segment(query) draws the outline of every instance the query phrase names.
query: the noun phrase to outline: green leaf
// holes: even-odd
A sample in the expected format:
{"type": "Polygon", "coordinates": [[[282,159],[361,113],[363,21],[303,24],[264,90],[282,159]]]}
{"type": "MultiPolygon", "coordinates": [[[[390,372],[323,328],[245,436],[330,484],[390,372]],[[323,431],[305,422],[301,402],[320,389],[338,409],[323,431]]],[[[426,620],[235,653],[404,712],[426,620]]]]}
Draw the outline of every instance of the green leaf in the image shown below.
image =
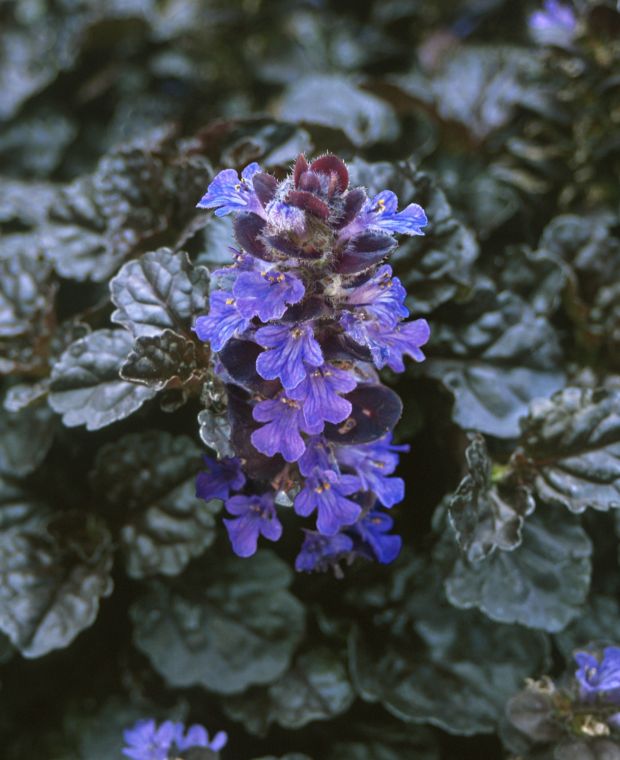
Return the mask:
{"type": "Polygon", "coordinates": [[[506,702],[519,688],[524,678],[538,673],[544,668],[547,655],[546,639],[539,633],[516,626],[499,626],[477,612],[458,612],[447,603],[437,585],[437,570],[432,566],[425,571],[416,563],[398,568],[390,591],[384,590],[384,599],[390,599],[390,608],[375,616],[371,625],[355,625],[350,641],[350,670],[356,690],[366,701],[381,702],[386,709],[402,721],[414,723],[429,723],[453,734],[470,735],[494,731],[503,715],[506,702]]]}
{"type": "Polygon", "coordinates": [[[57,284],[51,279],[51,266],[38,255],[38,250],[29,239],[14,250],[7,249],[5,257],[0,257],[0,374],[14,374],[39,373],[46,365],[47,348],[53,323],[54,297],[57,284]]]}
{"type": "Polygon", "coordinates": [[[473,563],[458,558],[446,583],[446,590],[449,601],[460,608],[477,607],[493,620],[504,623],[519,623],[528,627],[553,632],[559,631],[580,614],[590,586],[592,544],[582,527],[576,522],[557,510],[548,510],[530,517],[523,526],[523,543],[512,551],[496,551],[484,561],[473,563]]]}
{"type": "Polygon", "coordinates": [[[565,507],[575,513],[580,513],[589,507],[602,511],[620,507],[620,390],[596,390],[572,387],[558,392],[551,399],[539,400],[532,404],[529,414],[522,424],[522,446],[528,461],[524,462],[517,458],[517,465],[523,467],[525,476],[532,479],[538,496],[542,501],[565,507]]]}
{"type": "Polygon", "coordinates": [[[194,199],[200,197],[209,174],[208,165],[200,156],[184,156],[182,152],[164,139],[147,148],[127,146],[116,149],[103,157],[92,175],[79,178],[63,189],[50,214],[52,222],[41,233],[41,243],[61,276],[81,281],[87,280],[104,281],[114,273],[126,258],[158,244],[181,245],[197,216],[194,199]]]}
{"type": "Polygon", "coordinates": [[[476,430],[500,438],[517,438],[519,431],[519,418],[527,413],[528,404],[532,399],[547,397],[563,385],[565,375],[561,367],[561,351],[557,335],[546,318],[535,315],[531,308],[518,297],[506,291],[497,294],[488,282],[480,282],[468,301],[455,307],[445,321],[435,320],[432,327],[432,336],[428,351],[429,359],[417,370],[438,379],[454,397],[453,421],[464,429],[476,430]]]}
{"type": "Polygon", "coordinates": [[[101,448],[98,453],[91,479],[93,492],[99,496],[104,510],[121,522],[120,541],[129,577],[140,578],[158,574],[175,575],[181,572],[193,557],[200,556],[215,540],[215,516],[221,508],[221,501],[206,502],[195,495],[195,481],[202,464],[201,450],[189,437],[172,435],[162,431],[152,431],[125,436],[101,448]]]}
{"type": "Polygon", "coordinates": [[[242,723],[245,729],[260,736],[265,736],[274,721],[284,728],[297,729],[315,720],[329,720],[346,711],[351,705],[355,696],[349,681],[345,665],[335,652],[325,647],[319,647],[298,656],[289,670],[266,689],[255,688],[242,695],[232,697],[224,703],[225,711],[232,719],[242,723]]]}
{"type": "Polygon", "coordinates": [[[94,623],[98,610],[100,598],[111,594],[112,540],[104,524],[94,516],[85,513],[67,512],[51,516],[45,508],[9,486],[3,490],[0,514],[2,529],[0,536],[0,627],[26,658],[40,657],[52,650],[68,646],[80,632],[94,623]]]}
{"type": "Polygon", "coordinates": [[[469,561],[474,562],[481,560],[497,548],[510,551],[521,543],[521,531],[524,518],[534,510],[535,503],[530,491],[526,487],[506,481],[494,485],[491,478],[492,463],[488,456],[484,438],[480,435],[470,436],[470,444],[466,451],[466,456],[469,473],[463,479],[449,501],[449,516],[460,546],[469,561]]]}
{"type": "Polygon", "coordinates": [[[126,380],[143,384],[157,390],[180,388],[194,380],[200,383],[201,375],[205,374],[208,355],[193,341],[167,328],[162,333],[152,336],[143,335],[136,339],[132,350],[120,370],[120,376],[126,380]],[[198,351],[201,355],[199,360],[197,356],[198,351]]]}
{"type": "Polygon", "coordinates": [[[394,140],[398,136],[399,128],[392,109],[387,103],[358,87],[350,80],[340,75],[322,74],[315,74],[297,80],[286,91],[279,108],[279,116],[284,120],[318,125],[342,130],[354,146],[360,147],[382,141],[394,140]]]}
{"type": "Polygon", "coordinates": [[[510,120],[517,106],[526,104],[529,108],[540,110],[547,108],[547,94],[540,88],[528,86],[531,79],[540,69],[540,62],[526,49],[503,45],[499,46],[469,44],[465,46],[454,46],[442,57],[439,70],[429,81],[420,77],[402,76],[398,80],[405,89],[415,96],[422,93],[424,98],[433,101],[440,117],[448,121],[456,121],[465,125],[476,140],[483,140],[510,120]]]}
{"type": "Polygon", "coordinates": [[[0,428],[3,432],[0,438],[0,474],[21,477],[33,472],[43,461],[52,444],[57,427],[58,419],[46,403],[40,403],[25,408],[15,413],[9,412],[0,406],[0,428]]]}
{"type": "Polygon", "coordinates": [[[249,560],[228,556],[223,560],[204,564],[198,577],[170,588],[160,583],[151,585],[149,592],[131,607],[135,644],[150,660],[153,666],[173,688],[201,685],[221,695],[238,693],[255,684],[266,684],[275,681],[286,671],[304,630],[304,608],[287,590],[292,578],[289,567],[270,552],[263,550],[249,560]]]}
{"type": "Polygon", "coordinates": [[[124,381],[118,374],[132,346],[131,336],[126,331],[105,329],[96,331],[72,343],[53,367],[49,400],[51,407],[61,415],[65,425],[71,427],[84,424],[88,430],[96,430],[128,416],[156,395],[156,389],[124,381]]]}
{"type": "Polygon", "coordinates": [[[155,336],[167,329],[188,335],[195,316],[208,310],[208,271],[203,267],[193,267],[186,253],[163,248],[146,253],[138,259],[127,263],[110,283],[111,297],[117,309],[112,315],[112,321],[127,328],[134,337],[145,336],[155,336]]]}
{"type": "Polygon", "coordinates": [[[55,289],[50,280],[51,267],[34,252],[28,253],[24,251],[18,255],[0,259],[0,338],[9,338],[28,334],[32,329],[33,324],[49,307],[49,302],[55,289]]]}

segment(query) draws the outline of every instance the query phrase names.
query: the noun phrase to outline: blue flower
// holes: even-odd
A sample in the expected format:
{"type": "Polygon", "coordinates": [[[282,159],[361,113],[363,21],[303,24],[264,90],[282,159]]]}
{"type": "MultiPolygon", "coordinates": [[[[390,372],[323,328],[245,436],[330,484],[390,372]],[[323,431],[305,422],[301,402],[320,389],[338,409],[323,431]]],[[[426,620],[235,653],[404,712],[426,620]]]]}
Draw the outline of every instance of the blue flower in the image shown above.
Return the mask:
{"type": "Polygon", "coordinates": [[[319,430],[323,430],[324,422],[329,422],[335,424],[342,422],[351,414],[352,404],[338,394],[353,391],[357,384],[356,380],[352,374],[331,364],[326,364],[308,373],[303,381],[290,391],[288,395],[301,403],[304,418],[308,424],[316,423],[316,427],[321,423],[319,430]]]}
{"type": "Polygon", "coordinates": [[[575,676],[580,686],[581,697],[586,701],[591,701],[597,697],[601,697],[611,702],[620,704],[620,647],[608,647],[603,650],[603,655],[601,660],[587,652],[576,652],[574,658],[579,666],[575,676]]]}
{"type": "Polygon", "coordinates": [[[303,476],[308,476],[317,468],[320,470],[332,470],[339,472],[337,463],[330,444],[322,435],[315,435],[308,438],[306,442],[306,450],[298,462],[298,466],[300,471],[303,476]]]}
{"type": "Polygon", "coordinates": [[[126,746],[122,750],[124,755],[135,760],[167,760],[169,751],[173,743],[177,729],[176,724],[171,721],[166,721],[158,728],[154,719],[139,720],[132,728],[125,730],[123,735],[126,746]]]}
{"type": "Polygon", "coordinates": [[[251,441],[256,449],[267,456],[274,456],[280,453],[288,463],[297,461],[305,451],[305,444],[299,430],[307,433],[314,434],[319,432],[317,424],[311,425],[305,421],[299,403],[290,399],[283,393],[275,399],[270,399],[259,402],[253,409],[253,416],[256,421],[267,423],[251,434],[251,441]]]}
{"type": "Polygon", "coordinates": [[[430,334],[430,329],[425,319],[419,319],[411,322],[401,323],[393,327],[387,326],[373,319],[367,320],[357,314],[345,313],[340,321],[346,332],[356,342],[370,349],[371,355],[375,366],[380,369],[387,366],[396,372],[404,372],[403,356],[408,355],[419,363],[426,358],[420,348],[428,341],[430,334]]]}
{"type": "Polygon", "coordinates": [[[210,311],[208,315],[197,317],[193,328],[200,340],[211,343],[212,351],[219,352],[231,338],[238,337],[247,330],[250,324],[250,319],[242,315],[237,308],[235,298],[227,291],[213,291],[210,296],[210,311]]]}
{"type": "Polygon", "coordinates": [[[269,380],[280,379],[283,386],[286,390],[294,389],[306,378],[307,372],[306,366],[317,367],[324,363],[321,349],[315,338],[311,324],[307,323],[297,325],[291,326],[270,325],[259,329],[256,333],[256,342],[269,350],[262,353],[258,356],[256,363],[256,369],[263,378],[269,380]]]}
{"type": "Polygon", "coordinates": [[[278,518],[272,494],[265,494],[261,496],[254,495],[250,496],[238,495],[228,499],[226,503],[226,508],[229,513],[236,516],[235,519],[223,519],[234,551],[239,557],[248,557],[256,553],[259,534],[271,541],[278,541],[282,534],[282,526],[278,518]]]}
{"type": "Polygon", "coordinates": [[[217,753],[227,742],[227,734],[220,730],[210,742],[208,731],[202,726],[197,724],[190,727],[185,735],[184,724],[170,721],[164,721],[158,729],[154,719],[139,720],[132,728],[124,730],[124,740],[127,746],[123,750],[123,754],[134,760],[168,760],[172,756],[176,757],[177,753],[194,747],[205,747],[217,753]]]}
{"type": "Polygon", "coordinates": [[[325,536],[313,531],[304,530],[305,538],[301,549],[295,561],[295,569],[300,572],[312,572],[316,571],[323,572],[331,567],[336,568],[338,562],[352,552],[354,547],[353,539],[344,534],[338,533],[333,536],[325,536]]]}
{"type": "Polygon", "coordinates": [[[316,510],[317,514],[317,530],[324,535],[333,536],[344,526],[348,526],[354,524],[361,514],[361,505],[345,497],[359,491],[359,482],[357,477],[349,475],[338,476],[333,470],[321,471],[317,469],[306,480],[304,486],[295,499],[294,506],[296,513],[302,516],[308,516],[316,510]]]}
{"type": "Polygon", "coordinates": [[[393,528],[393,521],[390,516],[375,509],[356,524],[354,528],[362,540],[369,548],[376,559],[383,564],[388,564],[395,560],[401,550],[402,540],[400,536],[387,534],[393,528]]]}
{"type": "Polygon", "coordinates": [[[258,213],[262,212],[262,207],[255,192],[252,181],[253,176],[262,171],[258,163],[252,163],[243,170],[240,179],[236,171],[229,169],[219,172],[210,184],[206,193],[196,206],[200,208],[216,209],[215,214],[220,216],[241,211],[251,211],[258,213]]]}
{"type": "Polygon", "coordinates": [[[205,500],[218,499],[225,500],[229,498],[231,491],[238,491],[245,485],[246,479],[241,467],[241,461],[235,457],[224,458],[218,461],[204,455],[204,461],[208,471],[198,473],[196,484],[196,496],[205,500]]]}
{"type": "Polygon", "coordinates": [[[177,723],[174,742],[178,751],[184,751],[196,747],[203,747],[211,750],[216,753],[226,745],[228,738],[226,732],[220,730],[211,740],[208,732],[202,725],[196,724],[190,726],[185,735],[183,724],[177,723]]]}
{"type": "Polygon", "coordinates": [[[554,44],[560,46],[570,45],[576,35],[577,29],[577,18],[571,7],[555,0],[545,0],[543,10],[536,11],[529,16],[529,28],[535,40],[541,44],[554,44]]]}
{"type": "Polygon", "coordinates": [[[411,203],[402,211],[398,213],[398,198],[393,192],[386,190],[376,195],[366,206],[362,211],[362,215],[366,215],[367,224],[393,233],[400,233],[410,235],[423,235],[421,228],[427,225],[428,221],[423,209],[417,204],[411,203]]]}
{"type": "Polygon", "coordinates": [[[272,270],[239,273],[233,288],[233,294],[237,300],[237,307],[241,315],[249,319],[258,316],[263,323],[282,318],[288,306],[297,303],[303,298],[305,291],[303,283],[293,275],[272,270]]]}
{"type": "Polygon", "coordinates": [[[336,455],[339,465],[352,469],[358,477],[363,490],[373,492],[382,505],[389,508],[404,499],[404,482],[401,478],[387,477],[394,472],[398,463],[398,451],[408,450],[408,446],[391,446],[391,434],[379,440],[365,444],[355,445],[339,446],[336,451],[336,455]]]}
{"type": "Polygon", "coordinates": [[[406,292],[399,279],[392,276],[392,268],[388,265],[383,265],[367,280],[346,293],[346,303],[355,306],[363,306],[366,313],[381,323],[392,326],[396,325],[399,321],[409,315],[409,311],[405,305],[406,292]]]}

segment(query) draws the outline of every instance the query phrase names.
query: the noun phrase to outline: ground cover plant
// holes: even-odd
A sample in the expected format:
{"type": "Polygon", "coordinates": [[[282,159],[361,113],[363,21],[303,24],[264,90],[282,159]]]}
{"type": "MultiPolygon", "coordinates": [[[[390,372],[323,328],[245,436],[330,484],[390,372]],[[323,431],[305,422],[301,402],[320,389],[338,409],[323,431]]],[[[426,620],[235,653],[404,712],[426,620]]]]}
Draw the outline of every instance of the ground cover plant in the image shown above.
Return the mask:
{"type": "Polygon", "coordinates": [[[500,760],[606,760],[620,757],[620,520],[620,11],[613,0],[522,1],[136,0],[0,0],[0,755],[7,760],[177,760],[500,760]]]}

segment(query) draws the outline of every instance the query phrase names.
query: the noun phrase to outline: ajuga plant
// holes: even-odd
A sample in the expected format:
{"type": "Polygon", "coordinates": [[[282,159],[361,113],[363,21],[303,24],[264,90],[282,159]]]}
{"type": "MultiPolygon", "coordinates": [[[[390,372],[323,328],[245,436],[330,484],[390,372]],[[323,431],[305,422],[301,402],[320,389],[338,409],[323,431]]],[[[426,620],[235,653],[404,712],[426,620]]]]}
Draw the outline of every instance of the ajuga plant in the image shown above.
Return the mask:
{"type": "Polygon", "coordinates": [[[259,536],[276,542],[283,533],[277,510],[292,506],[299,517],[315,517],[315,525],[304,528],[305,537],[295,564],[298,571],[339,569],[341,559],[350,562],[358,555],[389,564],[400,552],[401,538],[390,533],[393,521],[385,511],[404,498],[404,481],[393,475],[404,447],[392,445],[392,431],[402,412],[401,400],[382,383],[376,371],[386,367],[402,373],[405,355],[422,362],[422,347],[430,338],[426,319],[408,320],[405,290],[385,260],[397,245],[395,234],[420,235],[428,220],[420,206],[412,203],[399,212],[397,196],[388,189],[370,198],[363,187],[350,187],[347,167],[341,159],[328,153],[309,163],[302,154],[297,159],[292,173],[280,182],[253,162],[239,175],[229,168],[216,176],[198,205],[219,215],[233,214],[236,244],[233,264],[213,272],[208,315],[197,317],[194,328],[199,338],[209,343],[217,357],[216,373],[226,384],[231,435],[235,456],[218,461],[206,458],[206,472],[199,474],[197,494],[206,500],[223,498],[229,516],[224,520],[235,554],[245,557],[255,554],[259,536]]]}

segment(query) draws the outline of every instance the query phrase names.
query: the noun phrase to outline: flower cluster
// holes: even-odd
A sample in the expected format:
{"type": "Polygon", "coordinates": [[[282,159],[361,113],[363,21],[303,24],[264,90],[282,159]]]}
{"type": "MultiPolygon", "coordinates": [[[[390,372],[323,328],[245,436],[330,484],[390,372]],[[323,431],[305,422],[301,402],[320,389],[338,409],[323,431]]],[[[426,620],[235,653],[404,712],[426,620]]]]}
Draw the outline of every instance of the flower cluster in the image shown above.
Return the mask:
{"type": "Polygon", "coordinates": [[[182,753],[193,748],[204,748],[216,753],[227,744],[227,734],[221,730],[211,740],[207,731],[203,726],[197,724],[189,727],[186,732],[183,724],[165,720],[158,728],[154,719],[139,720],[132,728],[124,730],[125,747],[122,753],[133,760],[175,760],[182,753]]]}
{"type": "Polygon", "coordinates": [[[218,461],[207,459],[207,469],[198,479],[197,492],[203,499],[223,498],[229,516],[225,522],[234,551],[242,557],[255,553],[259,536],[275,542],[283,533],[276,506],[288,499],[300,517],[316,516],[316,530],[308,531],[295,566],[300,570],[324,569],[359,554],[389,563],[400,551],[400,538],[389,533],[393,520],[384,512],[404,497],[404,482],[394,474],[402,448],[392,445],[391,432],[401,413],[400,398],[380,382],[376,369],[404,370],[404,356],[423,361],[422,347],[430,336],[425,319],[407,321],[406,292],[384,259],[396,248],[395,234],[420,235],[427,220],[422,209],[414,203],[399,212],[396,194],[386,190],[371,198],[362,187],[350,187],[347,166],[334,155],[325,155],[309,163],[300,155],[290,176],[280,182],[253,163],[238,176],[232,169],[218,173],[198,207],[215,209],[216,215],[233,214],[236,242],[233,264],[213,272],[209,314],[196,319],[194,331],[217,355],[216,371],[227,385],[232,444],[238,457],[218,461]],[[254,481],[242,494],[248,478],[254,481]]]}

